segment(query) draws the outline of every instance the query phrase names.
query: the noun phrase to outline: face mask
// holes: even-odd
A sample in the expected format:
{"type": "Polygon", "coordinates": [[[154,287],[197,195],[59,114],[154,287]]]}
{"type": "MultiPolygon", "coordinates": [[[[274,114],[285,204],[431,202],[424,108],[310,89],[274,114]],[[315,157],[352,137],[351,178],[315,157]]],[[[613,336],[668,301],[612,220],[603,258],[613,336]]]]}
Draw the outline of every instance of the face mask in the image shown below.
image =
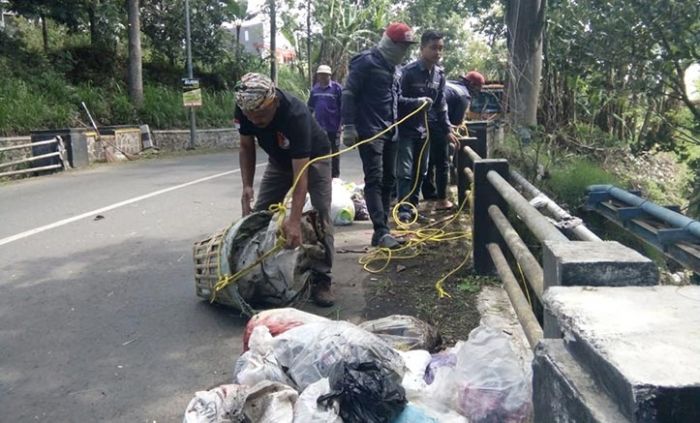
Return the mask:
{"type": "Polygon", "coordinates": [[[398,65],[402,62],[408,51],[410,47],[410,44],[404,43],[396,43],[391,40],[387,35],[383,35],[378,45],[378,48],[383,57],[389,62],[394,65],[398,65]]]}

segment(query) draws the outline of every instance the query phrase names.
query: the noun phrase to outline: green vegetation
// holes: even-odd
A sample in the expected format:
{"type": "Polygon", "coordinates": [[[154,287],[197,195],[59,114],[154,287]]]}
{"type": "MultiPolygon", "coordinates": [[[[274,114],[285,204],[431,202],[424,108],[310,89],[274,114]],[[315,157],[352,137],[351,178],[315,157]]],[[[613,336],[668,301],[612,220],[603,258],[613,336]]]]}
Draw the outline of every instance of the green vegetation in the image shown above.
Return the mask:
{"type": "Polygon", "coordinates": [[[599,165],[584,159],[578,159],[571,162],[564,166],[560,166],[552,170],[550,179],[547,181],[547,185],[550,190],[556,193],[558,200],[563,204],[575,206],[580,205],[583,201],[585,194],[586,186],[597,184],[611,184],[620,186],[620,181],[613,175],[603,169],[599,165]]]}

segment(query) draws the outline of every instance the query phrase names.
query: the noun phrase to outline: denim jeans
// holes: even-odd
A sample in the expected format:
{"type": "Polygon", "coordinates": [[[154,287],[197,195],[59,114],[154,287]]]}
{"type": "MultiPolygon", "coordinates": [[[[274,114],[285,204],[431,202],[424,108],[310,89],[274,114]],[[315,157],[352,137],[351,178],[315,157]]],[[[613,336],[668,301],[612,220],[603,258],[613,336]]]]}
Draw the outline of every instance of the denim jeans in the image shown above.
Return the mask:
{"type": "MultiPolygon", "coordinates": [[[[418,135],[412,135],[405,136],[400,136],[399,141],[397,159],[398,200],[403,200],[417,206],[419,197],[419,191],[426,171],[430,153],[430,147],[425,145],[429,140],[423,139],[418,135]],[[423,153],[421,157],[421,149],[423,149],[423,153]]],[[[410,211],[408,206],[402,206],[400,211],[410,211]]]]}
{"type": "Polygon", "coordinates": [[[421,191],[425,199],[447,199],[447,188],[449,181],[449,173],[450,169],[449,156],[449,145],[446,134],[442,131],[438,131],[431,127],[430,130],[430,158],[425,177],[422,182],[421,191]]]}

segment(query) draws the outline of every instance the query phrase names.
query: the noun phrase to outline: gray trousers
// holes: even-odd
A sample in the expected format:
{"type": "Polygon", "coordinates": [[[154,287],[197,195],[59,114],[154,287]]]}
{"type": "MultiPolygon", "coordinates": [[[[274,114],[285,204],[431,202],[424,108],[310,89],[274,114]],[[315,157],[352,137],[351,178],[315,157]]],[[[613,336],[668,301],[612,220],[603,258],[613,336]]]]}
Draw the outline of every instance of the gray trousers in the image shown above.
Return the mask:
{"type": "MultiPolygon", "coordinates": [[[[307,169],[308,175],[308,190],[312,206],[318,213],[322,232],[324,235],[321,241],[326,251],[323,260],[315,261],[312,265],[314,276],[313,282],[330,282],[334,251],[334,236],[332,223],[330,219],[330,209],[332,194],[331,159],[324,159],[313,164],[307,169]]],[[[257,200],[253,209],[257,211],[267,210],[270,205],[282,202],[293,183],[294,177],[293,170],[282,167],[269,160],[258,191],[257,200]]]]}

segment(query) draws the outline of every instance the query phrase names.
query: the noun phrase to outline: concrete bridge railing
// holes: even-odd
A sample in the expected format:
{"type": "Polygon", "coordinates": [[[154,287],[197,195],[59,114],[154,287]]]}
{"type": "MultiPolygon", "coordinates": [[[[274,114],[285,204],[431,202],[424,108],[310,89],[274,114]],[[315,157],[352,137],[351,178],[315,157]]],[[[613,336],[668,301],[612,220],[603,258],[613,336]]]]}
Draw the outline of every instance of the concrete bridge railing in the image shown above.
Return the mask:
{"type": "Polygon", "coordinates": [[[509,167],[507,160],[488,158],[488,123],[469,124],[470,136],[462,138],[457,160],[459,197],[472,196],[473,269],[480,274],[498,274],[535,353],[533,365],[534,422],[700,422],[700,286],[659,286],[658,268],[650,259],[614,241],[603,241],[509,167]],[[514,227],[523,228],[538,241],[533,252],[514,227]]]}

